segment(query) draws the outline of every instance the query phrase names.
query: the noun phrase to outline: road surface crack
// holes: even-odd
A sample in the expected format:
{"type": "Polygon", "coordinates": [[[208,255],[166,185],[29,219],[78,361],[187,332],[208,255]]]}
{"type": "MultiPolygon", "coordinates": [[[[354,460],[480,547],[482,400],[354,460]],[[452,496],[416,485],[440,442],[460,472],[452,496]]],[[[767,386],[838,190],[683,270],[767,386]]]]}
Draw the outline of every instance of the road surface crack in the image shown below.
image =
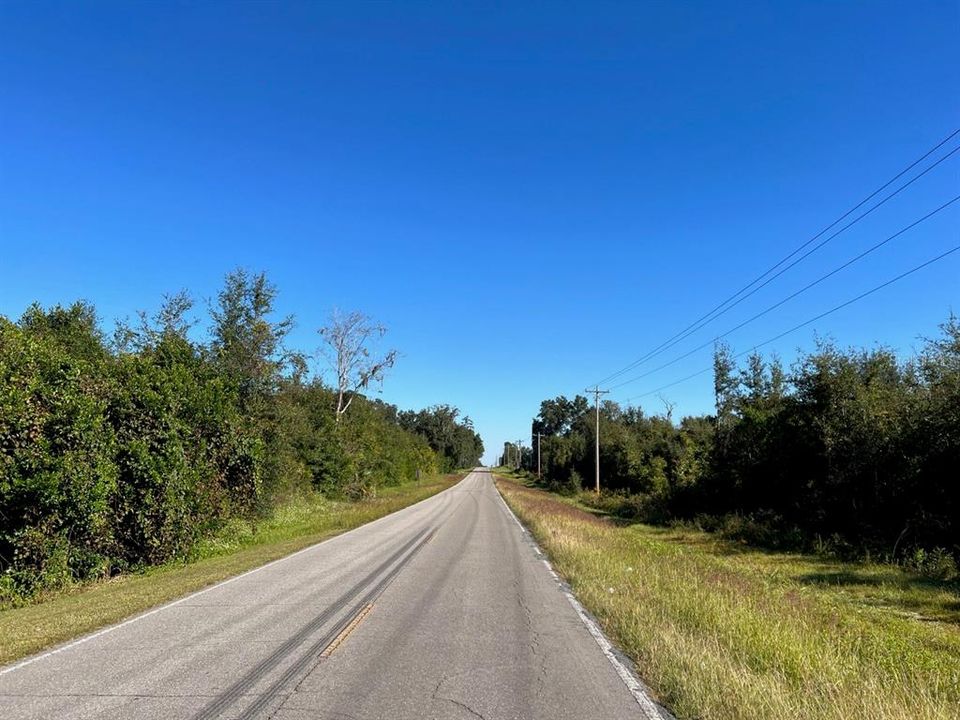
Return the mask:
{"type": "Polygon", "coordinates": [[[541,635],[534,625],[533,611],[527,603],[521,585],[519,578],[515,578],[514,583],[517,602],[523,612],[524,622],[530,639],[529,646],[531,653],[538,661],[537,665],[538,669],[536,676],[537,686],[535,691],[536,697],[543,697],[547,672],[547,659],[541,648],[541,635]]]}
{"type": "Polygon", "coordinates": [[[465,703],[456,699],[439,694],[441,686],[448,679],[445,675],[437,684],[431,696],[432,699],[444,701],[452,703],[462,708],[474,716],[482,720],[486,720],[485,716],[465,703]]]}

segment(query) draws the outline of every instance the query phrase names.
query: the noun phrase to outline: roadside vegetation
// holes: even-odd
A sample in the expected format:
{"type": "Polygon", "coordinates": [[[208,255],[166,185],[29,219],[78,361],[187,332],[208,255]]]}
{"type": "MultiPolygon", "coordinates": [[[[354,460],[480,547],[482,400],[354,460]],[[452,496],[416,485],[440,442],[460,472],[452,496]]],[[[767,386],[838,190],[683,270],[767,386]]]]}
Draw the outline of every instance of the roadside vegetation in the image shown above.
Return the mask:
{"type": "MultiPolygon", "coordinates": [[[[662,397],[666,412],[656,415],[607,401],[600,408],[600,474],[604,493],[592,503],[599,510],[652,524],[669,525],[680,521],[767,548],[812,551],[833,557],[895,563],[939,580],[956,579],[960,548],[960,322],[951,315],[938,337],[926,339],[914,357],[902,358],[890,349],[844,349],[822,340],[815,351],[801,355],[788,369],[775,357],[748,354],[742,366],[729,346],[717,346],[714,361],[715,414],[674,419],[670,402],[662,397]]],[[[538,433],[544,487],[571,496],[594,484],[594,410],[585,396],[544,400],[532,425],[532,447],[522,449],[522,467],[535,471],[538,433]]],[[[503,459],[513,464],[517,451],[506,445],[503,459]]]]}
{"type": "Polygon", "coordinates": [[[353,501],[329,499],[315,493],[289,500],[262,517],[232,518],[214,533],[197,544],[188,557],[136,573],[75,587],[72,591],[55,593],[42,602],[0,612],[0,665],[94,630],[254,568],[423,500],[455,484],[464,474],[448,474],[384,489],[377,496],[353,501]]]}
{"type": "MultiPolygon", "coordinates": [[[[93,306],[85,302],[48,308],[32,305],[17,321],[0,316],[0,609],[23,606],[90,583],[206,555],[216,543],[237,544],[248,528],[268,528],[278,515],[315,507],[349,518],[354,511],[343,502],[363,501],[359,508],[375,507],[384,490],[478,462],[484,446],[469,420],[447,405],[410,412],[368,397],[396,360],[397,352],[378,347],[386,330],[360,313],[335,314],[316,336],[320,351],[301,352],[286,345],[294,318],[276,313],[277,292],[265,276],[239,270],[229,274],[202,324],[186,292],[167,297],[156,314],[140,313],[137,322],[119,322],[111,336],[102,328],[93,306]]],[[[305,534],[322,533],[333,518],[305,534]]]]}
{"type": "Polygon", "coordinates": [[[565,497],[502,479],[497,484],[505,499],[531,531],[582,602],[633,660],[660,700],[680,718],[735,720],[822,718],[826,720],[949,719],[960,717],[960,602],[955,585],[885,564],[853,563],[825,556],[761,550],[686,526],[656,527],[611,517],[579,505],[576,497],[565,497]]]}

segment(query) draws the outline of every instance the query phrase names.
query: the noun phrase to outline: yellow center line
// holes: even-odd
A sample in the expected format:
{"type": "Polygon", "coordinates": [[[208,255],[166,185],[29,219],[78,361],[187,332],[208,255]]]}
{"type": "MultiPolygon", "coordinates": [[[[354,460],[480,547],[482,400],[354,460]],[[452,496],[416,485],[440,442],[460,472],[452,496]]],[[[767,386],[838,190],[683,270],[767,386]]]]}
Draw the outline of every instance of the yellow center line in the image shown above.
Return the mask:
{"type": "Polygon", "coordinates": [[[331,642],[321,653],[320,658],[329,658],[333,653],[346,639],[363,620],[373,607],[373,603],[369,603],[362,608],[351,620],[348,624],[331,642]]]}

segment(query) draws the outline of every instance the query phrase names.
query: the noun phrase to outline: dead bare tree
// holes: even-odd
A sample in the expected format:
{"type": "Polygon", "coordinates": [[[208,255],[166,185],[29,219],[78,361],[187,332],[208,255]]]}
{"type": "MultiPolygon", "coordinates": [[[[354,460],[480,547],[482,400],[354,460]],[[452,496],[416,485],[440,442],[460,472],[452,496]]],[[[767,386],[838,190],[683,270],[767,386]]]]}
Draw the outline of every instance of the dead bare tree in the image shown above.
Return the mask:
{"type": "Polygon", "coordinates": [[[672,422],[672,414],[675,407],[677,403],[669,401],[663,394],[658,393],[658,397],[665,407],[665,417],[668,422],[672,422]]]}
{"type": "Polygon", "coordinates": [[[361,312],[355,311],[344,314],[335,310],[330,317],[329,323],[318,331],[326,343],[320,350],[336,374],[337,392],[336,422],[339,423],[358,391],[368,388],[371,382],[382,382],[387,370],[393,366],[398,355],[396,350],[390,350],[380,357],[374,357],[370,346],[386,335],[386,328],[361,312]]]}

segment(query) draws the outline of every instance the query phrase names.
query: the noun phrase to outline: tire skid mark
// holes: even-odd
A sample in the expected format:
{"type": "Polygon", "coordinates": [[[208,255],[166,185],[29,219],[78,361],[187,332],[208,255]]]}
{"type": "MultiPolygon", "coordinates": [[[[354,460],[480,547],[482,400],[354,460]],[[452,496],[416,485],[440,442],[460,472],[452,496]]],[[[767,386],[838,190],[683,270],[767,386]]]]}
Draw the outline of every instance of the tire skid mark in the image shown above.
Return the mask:
{"type": "MultiPolygon", "coordinates": [[[[303,676],[322,660],[321,652],[343,633],[352,621],[365,607],[374,603],[396,577],[427,543],[431,540],[435,533],[435,529],[421,531],[418,535],[419,540],[413,549],[361,598],[351,608],[343,620],[321,637],[263,693],[259,695],[253,703],[237,716],[237,720],[248,720],[257,716],[274,700],[283,688],[288,686],[298,677],[303,676]]],[[[281,702],[287,699],[288,695],[281,702]]]]}
{"type": "MultiPolygon", "coordinates": [[[[267,658],[196,715],[192,720],[209,720],[221,714],[241,697],[259,680],[306,641],[307,637],[333,618],[350,600],[419,540],[417,547],[358,603],[353,606],[353,611],[347,614],[347,619],[317,641],[279,680],[239,717],[250,718],[260,711],[274,696],[312,661],[319,661],[315,656],[340,633],[352,617],[359,612],[364,604],[371,604],[386,588],[389,583],[435,533],[436,529],[429,530],[424,528],[399,550],[345,593],[267,658]]],[[[449,507],[455,503],[456,486],[435,496],[438,501],[433,507],[423,506],[425,516],[422,522],[429,527],[441,516],[448,513],[449,507]]],[[[389,544],[396,535],[392,535],[383,544],[389,544]]],[[[465,498],[456,503],[458,508],[465,498]]]]}
{"type": "MultiPolygon", "coordinates": [[[[289,638],[269,656],[261,661],[245,675],[231,686],[214,701],[193,716],[193,720],[209,720],[218,716],[251,688],[255,684],[306,641],[315,632],[332,619],[353,599],[412,548],[416,548],[408,558],[402,561],[387,574],[384,578],[392,578],[422,545],[432,532],[425,527],[391,555],[289,638]]],[[[384,582],[374,584],[374,591],[384,582]]],[[[329,637],[321,648],[330,642],[329,637]]]]}

